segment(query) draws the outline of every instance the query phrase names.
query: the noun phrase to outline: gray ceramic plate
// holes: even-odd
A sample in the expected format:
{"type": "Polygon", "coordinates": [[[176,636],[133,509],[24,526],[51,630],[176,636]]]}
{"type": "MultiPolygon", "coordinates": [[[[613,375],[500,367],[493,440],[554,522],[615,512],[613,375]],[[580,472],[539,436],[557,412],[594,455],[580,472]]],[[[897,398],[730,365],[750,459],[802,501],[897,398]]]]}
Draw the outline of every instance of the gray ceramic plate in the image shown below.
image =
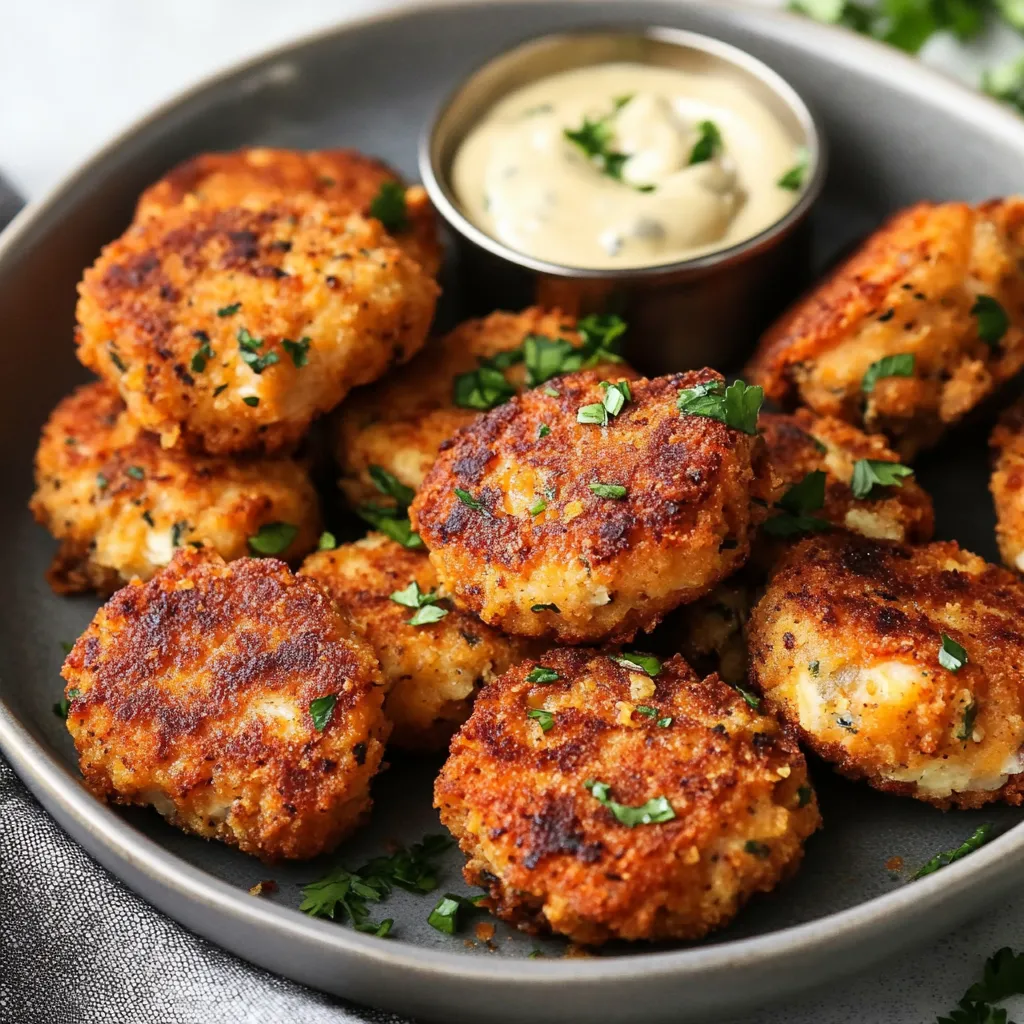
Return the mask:
{"type": "MultiPolygon", "coordinates": [[[[0,241],[0,293],[5,399],[0,405],[0,536],[4,537],[6,596],[0,632],[0,747],[45,806],[93,855],[139,893],[198,933],[271,970],[363,1002],[442,1021],[692,1021],[709,1019],[829,980],[955,925],[1014,886],[1024,844],[1018,813],[1003,809],[949,815],[837,781],[817,766],[826,828],[809,842],[805,864],[793,881],[750,906],[730,929],[693,948],[615,949],[594,959],[560,959],[558,942],[542,943],[550,957],[525,959],[535,942],[498,926],[495,952],[435,933],[424,923],[433,898],[399,895],[386,908],[397,921],[395,938],[383,941],[297,913],[298,885],[318,876],[328,863],[273,869],[280,891],[269,901],[245,893],[268,869],[242,855],[177,833],[146,812],[119,814],[97,804],[77,782],[71,742],[50,709],[60,690],[61,641],[75,638],[94,612],[95,601],[56,599],[42,579],[53,546],[26,513],[37,432],[49,410],[83,375],[72,355],[71,333],[76,280],[102,244],[122,231],[137,193],[173,163],[198,150],[262,143],[302,147],[357,146],[414,173],[416,135],[441,96],[476,63],[528,36],[557,28],[629,20],[704,31],[750,50],[788,78],[821,115],[834,157],[827,193],[814,218],[816,259],[820,268],[891,209],[924,198],[980,198],[1019,189],[1024,156],[1024,121],[888,49],[796,18],[717,3],[569,2],[553,3],[470,3],[422,8],[341,28],[266,56],[211,81],[157,112],[72,176],[48,200],[23,214],[0,241]],[[917,883],[891,877],[885,861],[898,854],[911,866],[962,840],[980,821],[993,821],[1008,832],[981,851],[917,883]]],[[[962,434],[918,470],[938,501],[940,534],[994,558],[984,431],[962,434]]],[[[439,827],[429,801],[435,763],[398,762],[379,782],[373,825],[341,852],[344,862],[355,867],[391,839],[410,842],[439,827]]],[[[453,851],[441,887],[464,892],[453,851]]],[[[450,288],[446,317],[457,313],[457,289],[450,288]]]]}

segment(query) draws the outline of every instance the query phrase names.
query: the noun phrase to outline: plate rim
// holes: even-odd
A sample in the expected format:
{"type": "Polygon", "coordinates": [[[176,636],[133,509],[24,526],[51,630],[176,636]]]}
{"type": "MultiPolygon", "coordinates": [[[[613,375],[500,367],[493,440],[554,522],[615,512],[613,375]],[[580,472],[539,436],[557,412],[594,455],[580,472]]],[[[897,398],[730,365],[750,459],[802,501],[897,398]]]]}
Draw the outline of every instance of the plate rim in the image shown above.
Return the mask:
{"type": "MultiPolygon", "coordinates": [[[[756,936],[683,948],[569,960],[486,958],[428,948],[397,939],[384,943],[346,927],[302,915],[297,909],[260,901],[173,854],[95,799],[67,766],[45,748],[0,696],[0,748],[22,781],[66,831],[123,882],[125,874],[141,873],[169,900],[182,900],[229,917],[241,928],[268,928],[279,937],[299,939],[366,962],[411,971],[428,970],[442,980],[533,983],[548,987],[571,982],[602,986],[664,978],[678,981],[754,965],[767,970],[805,954],[830,954],[834,961],[874,937],[880,925],[918,920],[969,895],[982,898],[971,905],[978,910],[1014,885],[1015,856],[1024,851],[1024,821],[1016,825],[968,857],[922,879],[840,911],[756,936]]],[[[346,18],[231,64],[171,96],[112,137],[21,212],[0,235],[0,270],[32,241],[29,236],[60,211],[62,204],[77,205],[76,192],[125,147],[205,94],[243,81],[311,46],[362,28],[400,20],[427,10],[444,17],[461,8],[485,8],[488,0],[404,0],[386,11],[346,18]]],[[[740,23],[751,16],[764,25],[799,25],[801,33],[819,37],[835,63],[858,65],[858,72],[901,85],[913,93],[943,94],[971,106],[986,131],[1015,135],[1024,154],[1024,119],[975,90],[879,42],[787,13],[733,0],[675,0],[681,8],[712,9],[740,23]],[[885,74],[878,72],[879,57],[884,57],[885,74]]],[[[563,4],[623,7],[623,0],[562,0],[563,4]]],[[[817,975],[818,982],[844,973],[841,963],[817,975]]],[[[548,0],[505,0],[528,9],[548,0]]],[[[972,911],[959,909],[960,921],[972,911]]]]}

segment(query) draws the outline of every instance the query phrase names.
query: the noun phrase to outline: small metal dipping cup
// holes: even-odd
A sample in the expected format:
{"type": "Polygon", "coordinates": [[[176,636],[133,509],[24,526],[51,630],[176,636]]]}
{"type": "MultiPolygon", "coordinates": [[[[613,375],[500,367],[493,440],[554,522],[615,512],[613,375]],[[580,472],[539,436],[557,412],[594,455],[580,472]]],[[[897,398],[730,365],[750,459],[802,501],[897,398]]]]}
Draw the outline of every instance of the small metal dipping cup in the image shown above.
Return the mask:
{"type": "Polygon", "coordinates": [[[774,71],[742,50],[701,34],[661,27],[638,30],[589,30],[549,35],[526,42],[484,64],[447,98],[420,139],[420,174],[433,202],[453,230],[460,277],[471,313],[485,313],[497,308],[516,309],[533,304],[560,308],[569,313],[618,312],[628,321],[627,356],[641,371],[654,374],[705,366],[727,369],[741,359],[763,329],[806,282],[808,255],[805,221],[823,186],[826,162],[823,141],[813,117],[800,96],[774,71]],[[728,76],[746,86],[793,137],[794,147],[806,147],[809,164],[801,193],[788,213],[761,233],[723,249],[676,262],[622,270],[572,268],[525,255],[495,239],[464,216],[451,184],[452,160],[466,136],[496,102],[523,85],[564,70],[614,61],[636,62],[728,76]]]}

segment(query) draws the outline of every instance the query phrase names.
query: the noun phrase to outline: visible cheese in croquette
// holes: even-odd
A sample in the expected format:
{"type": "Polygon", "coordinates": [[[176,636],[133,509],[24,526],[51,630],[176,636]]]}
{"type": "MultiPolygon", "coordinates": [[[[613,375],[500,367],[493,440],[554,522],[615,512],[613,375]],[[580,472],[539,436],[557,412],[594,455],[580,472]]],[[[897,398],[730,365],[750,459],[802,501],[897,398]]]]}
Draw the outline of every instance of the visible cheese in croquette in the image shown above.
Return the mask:
{"type": "Polygon", "coordinates": [[[919,203],[894,215],[822,283],[795,304],[764,336],[747,371],[747,380],[763,385],[767,396],[789,405],[805,404],[817,413],[837,416],[870,431],[886,433],[904,460],[930,445],[1024,366],[1024,199],[1013,197],[972,205],[964,203],[919,203]]]}
{"type": "MultiPolygon", "coordinates": [[[[413,361],[381,383],[354,393],[337,412],[335,452],[341,474],[339,485],[351,504],[386,501],[375,487],[369,470],[376,466],[392,474],[403,485],[417,490],[436,458],[440,446],[484,410],[527,388],[533,379],[522,349],[527,338],[541,339],[543,343],[566,342],[577,349],[586,344],[575,319],[558,311],[533,307],[516,313],[496,312],[484,318],[466,321],[442,338],[428,344],[413,361]],[[464,386],[476,375],[477,388],[464,386]]],[[[606,354],[595,356],[595,371],[613,379],[637,377],[634,371],[606,354]]]]}
{"type": "Polygon", "coordinates": [[[114,594],[76,643],[63,667],[68,705],[67,726],[74,740],[86,785],[102,800],[153,806],[174,825],[204,837],[218,839],[267,860],[312,857],[332,848],[364,819],[370,809],[370,781],[379,768],[389,728],[382,711],[384,691],[375,656],[316,581],[292,575],[284,563],[271,559],[243,559],[227,565],[216,555],[186,549],[148,583],[135,582],[114,594]]]}
{"type": "Polygon", "coordinates": [[[523,639],[504,636],[467,613],[454,609],[437,595],[438,581],[425,552],[411,550],[374,532],[359,541],[309,555],[300,571],[321,583],[361,632],[378,657],[388,693],[383,710],[393,725],[392,744],[410,749],[444,750],[454,730],[468,717],[476,691],[531,652],[533,645],[523,639]],[[432,614],[423,614],[423,609],[438,609],[432,614]]]}
{"type": "Polygon", "coordinates": [[[284,450],[301,439],[314,417],[335,407],[352,387],[377,379],[391,366],[412,357],[426,338],[438,289],[432,277],[397,247],[379,224],[308,195],[277,196],[253,195],[234,207],[184,206],[135,222],[121,238],[107,246],[79,285],[77,340],[79,360],[118,387],[133,417],[170,447],[182,441],[213,454],[284,450]]]}
{"type": "Polygon", "coordinates": [[[58,592],[73,592],[91,588],[107,594],[136,576],[145,580],[169,562],[178,547],[208,546],[229,561],[252,553],[250,547],[268,529],[277,540],[274,553],[286,559],[299,558],[315,545],[319,529],[318,497],[304,465],[290,458],[219,458],[194,455],[180,449],[163,450],[157,437],[140,429],[127,413],[115,389],[105,382],[95,382],[81,387],[59,403],[45,426],[36,457],[36,489],[29,507],[36,519],[62,543],[47,577],[58,592]]]}
{"type": "Polygon", "coordinates": [[[750,626],[751,681],[762,691],[767,707],[798,728],[809,746],[843,773],[884,790],[915,797],[941,806],[975,807],[996,799],[1021,803],[1024,735],[1024,584],[1012,574],[946,541],[913,548],[839,534],[808,539],[792,549],[773,575],[752,616],[750,626]]]}
{"type": "Polygon", "coordinates": [[[234,206],[254,195],[276,192],[284,194],[306,193],[327,200],[345,211],[355,211],[366,217],[373,216],[389,188],[397,187],[400,217],[388,217],[385,226],[398,244],[432,276],[437,275],[441,257],[435,214],[422,186],[405,187],[399,174],[385,163],[354,150],[299,151],[258,147],[219,153],[204,153],[182,162],[142,193],[136,209],[136,219],[161,215],[180,205],[192,207],[203,204],[221,207],[234,206]]]}
{"type": "Polygon", "coordinates": [[[760,439],[708,416],[680,412],[679,394],[723,387],[721,376],[705,370],[618,385],[590,371],[560,377],[555,387],[536,388],[479,417],[445,444],[409,511],[442,584],[458,604],[506,632],[573,642],[630,639],[638,629],[651,629],[668,610],[700,596],[746,561],[754,527],[763,519],[765,498],[771,492],[760,439]],[[616,412],[602,416],[606,401],[616,412]]]}
{"type": "Polygon", "coordinates": [[[804,840],[818,827],[820,819],[802,753],[776,720],[757,713],[715,676],[701,680],[678,655],[661,665],[644,658],[645,669],[585,648],[555,650],[513,669],[481,692],[470,718],[452,741],[450,754],[435,785],[435,804],[468,859],[464,877],[488,891],[487,905],[501,917],[529,931],[550,930],[589,945],[611,940],[696,939],[728,922],[753,893],[770,890],[799,864],[804,840]]]}

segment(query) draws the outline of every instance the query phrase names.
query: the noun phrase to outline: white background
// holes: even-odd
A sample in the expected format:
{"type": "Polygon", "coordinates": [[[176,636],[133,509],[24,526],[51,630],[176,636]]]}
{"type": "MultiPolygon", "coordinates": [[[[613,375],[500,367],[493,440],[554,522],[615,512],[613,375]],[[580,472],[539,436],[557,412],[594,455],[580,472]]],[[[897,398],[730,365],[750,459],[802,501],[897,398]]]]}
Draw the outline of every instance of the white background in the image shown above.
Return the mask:
{"type": "MultiPolygon", "coordinates": [[[[0,0],[0,171],[28,198],[38,198],[81,160],[147,110],[208,73],[265,48],[350,17],[398,5],[392,0],[123,0],[0,0]]],[[[747,1018],[744,1024],[931,1024],[939,1013],[946,1013],[980,972],[984,958],[1003,944],[1024,950],[1024,897],[922,951],[905,957],[852,982],[833,986],[827,992],[747,1018]]],[[[925,59],[973,82],[983,64],[1012,55],[1024,46],[1012,33],[995,31],[967,51],[942,38],[929,43],[925,59]]]]}

